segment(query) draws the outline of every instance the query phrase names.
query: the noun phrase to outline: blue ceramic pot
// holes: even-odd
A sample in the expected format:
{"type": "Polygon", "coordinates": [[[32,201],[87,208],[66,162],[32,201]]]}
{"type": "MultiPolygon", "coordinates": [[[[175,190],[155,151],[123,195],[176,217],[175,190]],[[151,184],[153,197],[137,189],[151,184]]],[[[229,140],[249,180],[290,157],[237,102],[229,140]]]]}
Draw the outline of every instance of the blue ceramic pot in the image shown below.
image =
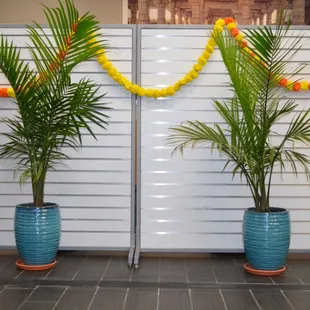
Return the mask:
{"type": "Polygon", "coordinates": [[[15,220],[14,224],[15,228],[15,236],[16,244],[20,257],[26,265],[43,265],[51,263],[55,259],[59,246],[61,231],[61,220],[59,207],[57,204],[49,203],[44,204],[44,207],[39,208],[30,203],[28,204],[20,204],[16,206],[15,215],[15,220]]]}
{"type": "Polygon", "coordinates": [[[270,208],[270,213],[260,213],[255,211],[255,208],[250,208],[244,212],[243,227],[243,239],[245,252],[250,265],[255,269],[262,270],[277,270],[283,267],[285,264],[290,244],[290,221],[289,212],[284,209],[276,208],[270,208]]]}

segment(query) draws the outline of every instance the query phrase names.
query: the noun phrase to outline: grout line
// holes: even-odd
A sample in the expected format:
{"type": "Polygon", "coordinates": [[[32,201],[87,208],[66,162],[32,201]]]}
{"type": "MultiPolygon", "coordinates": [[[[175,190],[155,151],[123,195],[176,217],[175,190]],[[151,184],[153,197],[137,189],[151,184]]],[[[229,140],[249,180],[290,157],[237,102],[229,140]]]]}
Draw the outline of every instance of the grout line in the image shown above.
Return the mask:
{"type": "Polygon", "coordinates": [[[86,261],[89,256],[90,255],[86,255],[85,259],[83,261],[79,267],[76,272],[73,276],[71,280],[74,280],[78,273],[81,269],[83,265],[86,261]]]}
{"type": "Polygon", "coordinates": [[[112,256],[110,256],[110,258],[108,262],[104,271],[103,272],[102,277],[101,275],[100,281],[102,281],[109,267],[110,263],[112,259],[112,256]]]}
{"type": "Polygon", "coordinates": [[[186,260],[187,259],[183,258],[185,267],[185,271],[186,279],[187,283],[189,283],[188,272],[187,267],[186,260]]]}
{"type": "Polygon", "coordinates": [[[273,279],[271,275],[270,278],[273,284],[277,285],[275,281],[273,279]]]}
{"type": "Polygon", "coordinates": [[[211,262],[210,258],[208,258],[208,261],[211,267],[212,272],[215,280],[215,283],[219,283],[216,276],[214,269],[211,262]]]}
{"type": "Polygon", "coordinates": [[[54,267],[54,268],[51,269],[43,279],[43,280],[47,279],[47,278],[51,273],[54,269],[56,267],[57,269],[57,266],[61,260],[62,260],[63,256],[61,256],[58,261],[54,267]]]}
{"type": "Polygon", "coordinates": [[[156,310],[159,310],[160,298],[160,288],[158,288],[157,297],[157,305],[156,310]]]}
{"type": "Polygon", "coordinates": [[[289,264],[286,265],[286,266],[294,275],[300,282],[301,284],[305,284],[297,275],[293,269],[289,266],[289,264]]]}
{"type": "Polygon", "coordinates": [[[122,310],[125,310],[127,299],[129,292],[129,288],[127,288],[126,294],[124,300],[122,310]]]}
{"type": "Polygon", "coordinates": [[[98,286],[95,291],[93,296],[90,302],[88,308],[87,306],[87,310],[90,310],[92,304],[99,289],[99,286],[98,286]]]}
{"type": "Polygon", "coordinates": [[[24,270],[23,270],[15,277],[14,278],[14,279],[18,279],[24,272],[24,270]]]}
{"type": "Polygon", "coordinates": [[[297,310],[295,308],[290,301],[283,291],[284,290],[280,290],[281,293],[284,297],[293,310],[297,310]]]}
{"type": "Polygon", "coordinates": [[[65,294],[67,292],[68,288],[67,286],[64,291],[59,298],[52,309],[53,310],[55,310],[58,305],[65,294]]]}
{"type": "Polygon", "coordinates": [[[17,310],[21,309],[22,306],[26,303],[36,290],[39,286],[37,285],[28,296],[20,305],[17,309],[17,310]]]}
{"type": "Polygon", "coordinates": [[[250,293],[255,302],[260,310],[263,310],[259,304],[257,300],[252,291],[253,290],[249,290],[250,293]]]}
{"type": "Polygon", "coordinates": [[[0,296],[3,291],[4,293],[4,291],[7,287],[7,286],[6,284],[0,292],[0,296]]]}
{"type": "Polygon", "coordinates": [[[191,289],[187,290],[189,291],[189,298],[190,302],[191,310],[194,310],[192,296],[191,289]]]}
{"type": "Polygon", "coordinates": [[[161,266],[161,257],[159,257],[158,260],[158,287],[160,283],[161,266]]]}
{"type": "Polygon", "coordinates": [[[220,288],[219,292],[221,296],[225,309],[226,310],[228,310],[228,308],[225,300],[221,289],[220,288]]]}
{"type": "Polygon", "coordinates": [[[245,285],[247,283],[241,271],[239,266],[233,257],[231,255],[231,257],[236,268],[238,273],[240,273],[240,275],[242,279],[244,282],[245,285]]]}

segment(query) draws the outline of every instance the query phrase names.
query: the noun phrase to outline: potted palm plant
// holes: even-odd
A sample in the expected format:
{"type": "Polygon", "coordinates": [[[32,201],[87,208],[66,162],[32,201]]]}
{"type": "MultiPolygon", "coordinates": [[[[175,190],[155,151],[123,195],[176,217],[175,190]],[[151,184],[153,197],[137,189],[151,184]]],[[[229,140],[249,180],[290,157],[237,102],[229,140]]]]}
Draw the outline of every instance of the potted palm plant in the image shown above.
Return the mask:
{"type": "Polygon", "coordinates": [[[89,123],[105,128],[107,117],[103,112],[107,108],[102,101],[103,94],[98,92],[99,88],[91,79],[85,78],[77,82],[72,81],[71,74],[74,68],[79,64],[103,53],[103,42],[99,37],[99,27],[94,17],[88,13],[80,16],[72,0],[59,1],[59,7],[55,9],[44,8],[45,15],[50,28],[44,29],[38,24],[27,27],[30,43],[27,48],[36,69],[20,58],[20,51],[2,35],[0,45],[0,69],[9,82],[15,94],[14,103],[17,109],[17,115],[3,120],[11,130],[6,136],[7,142],[1,146],[0,153],[3,158],[10,158],[16,161],[16,172],[19,176],[21,185],[30,180],[32,185],[33,202],[17,205],[15,213],[15,232],[16,244],[21,260],[17,263],[23,268],[49,268],[54,263],[60,240],[61,226],[60,212],[58,204],[44,201],[44,190],[48,171],[57,168],[58,164],[69,158],[65,149],[71,148],[75,149],[82,145],[82,132],[90,133],[95,139],[95,135],[89,123]],[[48,34],[48,30],[52,32],[52,37],[48,34]]]}
{"type": "Polygon", "coordinates": [[[225,101],[214,100],[214,105],[217,112],[222,118],[224,125],[215,124],[214,129],[200,121],[187,121],[180,125],[171,128],[172,133],[168,139],[169,143],[175,146],[174,152],[178,151],[183,152],[184,148],[201,144],[209,144],[212,150],[216,149],[219,153],[225,155],[227,160],[225,167],[232,165],[232,175],[240,174],[241,178],[245,179],[253,199],[254,206],[244,211],[243,228],[243,238],[245,251],[249,264],[245,266],[249,272],[264,274],[271,274],[284,271],[284,267],[290,244],[290,225],[289,212],[279,206],[272,206],[271,201],[272,177],[277,168],[281,174],[289,165],[296,175],[302,170],[309,178],[309,157],[297,150],[294,145],[307,145],[310,141],[310,126],[309,109],[300,112],[300,107],[291,100],[285,98],[285,94],[291,89],[299,90],[307,82],[299,83],[294,77],[302,68],[302,66],[288,71],[288,64],[300,47],[301,37],[285,39],[289,29],[289,25],[284,25],[282,17],[278,26],[274,29],[268,26],[246,31],[251,48],[239,43],[226,31],[213,33],[230,77],[229,87],[233,90],[233,97],[225,101]],[[280,119],[294,115],[284,134],[277,133],[275,126],[280,119]],[[289,81],[282,77],[292,71],[289,81]],[[286,84],[288,87],[279,87],[279,84],[286,84]]]}

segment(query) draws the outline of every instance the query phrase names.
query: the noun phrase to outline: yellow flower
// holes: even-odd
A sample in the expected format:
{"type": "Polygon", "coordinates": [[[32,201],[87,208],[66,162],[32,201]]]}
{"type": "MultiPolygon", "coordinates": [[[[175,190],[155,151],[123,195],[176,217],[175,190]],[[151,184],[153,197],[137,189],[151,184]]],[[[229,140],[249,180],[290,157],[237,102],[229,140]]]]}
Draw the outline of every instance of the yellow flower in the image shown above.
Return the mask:
{"type": "Polygon", "coordinates": [[[180,85],[180,86],[184,86],[189,82],[186,81],[186,77],[184,78],[179,81],[180,85]]]}
{"type": "Polygon", "coordinates": [[[130,92],[133,94],[137,94],[139,90],[139,86],[136,84],[132,85],[131,84],[130,92]]]}
{"type": "Polygon", "coordinates": [[[235,38],[238,42],[242,42],[244,38],[244,35],[241,33],[239,33],[235,38]]]}
{"type": "Polygon", "coordinates": [[[124,86],[127,80],[126,78],[125,78],[121,75],[119,75],[119,80],[118,78],[119,82],[118,83],[122,86],[124,86]]]}
{"type": "Polygon", "coordinates": [[[108,60],[105,55],[100,55],[97,59],[97,60],[99,63],[99,64],[103,65],[104,63],[108,61],[108,60]]]}
{"type": "Polygon", "coordinates": [[[195,64],[197,65],[194,65],[193,69],[198,72],[202,70],[202,66],[199,64],[195,64]]]}
{"type": "Polygon", "coordinates": [[[210,53],[210,54],[214,52],[214,47],[213,46],[208,44],[209,45],[207,45],[205,50],[210,53]]]}
{"type": "Polygon", "coordinates": [[[211,54],[211,53],[205,50],[202,55],[202,57],[203,57],[207,60],[210,58],[211,54]]]}
{"type": "Polygon", "coordinates": [[[306,81],[301,81],[300,84],[301,84],[301,88],[303,91],[307,91],[308,89],[308,85],[310,84],[306,81]]]}
{"type": "Polygon", "coordinates": [[[112,63],[109,61],[107,61],[103,66],[104,69],[107,70],[108,70],[113,67],[112,63]]]}
{"type": "Polygon", "coordinates": [[[189,83],[193,80],[193,78],[190,74],[189,72],[188,75],[187,73],[184,79],[186,82],[186,84],[189,83]]]}
{"type": "Polygon", "coordinates": [[[167,88],[167,94],[168,96],[172,96],[176,93],[175,92],[174,88],[170,86],[170,87],[167,88]]]}
{"type": "Polygon", "coordinates": [[[288,80],[287,83],[287,89],[292,90],[293,88],[294,82],[292,80],[288,80]]]}
{"type": "Polygon", "coordinates": [[[225,20],[223,19],[218,19],[215,24],[215,25],[224,26],[225,24],[225,20]]]}
{"type": "Polygon", "coordinates": [[[214,27],[214,31],[217,32],[222,32],[224,30],[222,26],[218,25],[215,25],[214,27]]]}
{"type": "Polygon", "coordinates": [[[145,97],[146,96],[150,98],[153,97],[154,91],[153,89],[147,89],[145,93],[145,97]]]}
{"type": "Polygon", "coordinates": [[[246,53],[250,53],[251,52],[249,48],[247,47],[245,47],[244,50],[246,53]]]}
{"type": "Polygon", "coordinates": [[[233,28],[237,28],[237,24],[233,22],[231,24],[230,22],[227,26],[227,28],[230,32],[233,28]]]}
{"type": "Polygon", "coordinates": [[[191,77],[194,79],[198,78],[199,74],[197,71],[193,70],[191,70],[190,73],[191,77]]]}
{"type": "Polygon", "coordinates": [[[9,97],[15,97],[15,93],[12,87],[11,87],[7,89],[7,93],[9,97]]]}
{"type": "Polygon", "coordinates": [[[165,88],[161,89],[159,93],[160,93],[160,97],[167,97],[167,90],[168,89],[165,88]]]}
{"type": "Polygon", "coordinates": [[[207,60],[205,57],[201,56],[198,58],[198,63],[202,66],[204,66],[206,64],[207,60]]]}
{"type": "Polygon", "coordinates": [[[212,46],[216,46],[216,42],[214,38],[212,37],[211,37],[208,42],[208,44],[210,44],[212,46]]]}
{"type": "Polygon", "coordinates": [[[129,91],[131,89],[132,83],[128,81],[127,80],[124,84],[124,87],[127,88],[125,89],[129,91]]]}
{"type": "Polygon", "coordinates": [[[177,82],[177,83],[173,85],[173,87],[176,92],[180,90],[182,87],[181,83],[179,82],[181,81],[177,82]]]}
{"type": "Polygon", "coordinates": [[[113,67],[109,69],[108,70],[109,77],[110,75],[111,77],[117,74],[119,72],[113,67]]]}
{"type": "Polygon", "coordinates": [[[155,89],[154,91],[153,98],[158,99],[156,98],[160,97],[160,90],[159,89],[155,89]]]}
{"type": "Polygon", "coordinates": [[[139,86],[138,94],[137,92],[138,96],[143,97],[145,94],[146,90],[144,88],[140,87],[139,86]]]}

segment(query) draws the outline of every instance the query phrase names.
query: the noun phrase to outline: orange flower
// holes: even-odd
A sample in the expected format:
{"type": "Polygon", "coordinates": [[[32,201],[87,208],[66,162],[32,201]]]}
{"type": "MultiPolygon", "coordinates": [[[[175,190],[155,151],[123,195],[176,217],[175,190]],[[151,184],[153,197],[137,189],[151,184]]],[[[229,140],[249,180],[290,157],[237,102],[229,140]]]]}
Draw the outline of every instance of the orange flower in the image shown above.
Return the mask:
{"type": "Polygon", "coordinates": [[[59,51],[58,54],[59,58],[62,60],[65,58],[66,54],[67,53],[63,50],[64,51],[59,51]]]}
{"type": "Polygon", "coordinates": [[[287,85],[288,81],[286,78],[282,78],[279,83],[279,85],[283,86],[284,87],[287,85]]]}
{"type": "Polygon", "coordinates": [[[246,48],[244,47],[248,46],[248,42],[244,40],[241,42],[239,42],[239,46],[242,48],[246,48]]]}
{"type": "Polygon", "coordinates": [[[231,31],[231,35],[234,37],[236,37],[240,32],[237,28],[233,28],[231,31]]]}
{"type": "Polygon", "coordinates": [[[77,28],[77,23],[75,23],[72,28],[73,32],[76,32],[77,28]]]}
{"type": "Polygon", "coordinates": [[[71,38],[69,37],[70,38],[65,38],[65,42],[66,46],[70,46],[71,44],[71,38]]]}
{"type": "Polygon", "coordinates": [[[300,91],[301,89],[301,84],[299,82],[295,82],[293,86],[293,90],[296,92],[300,91]]]}
{"type": "Polygon", "coordinates": [[[8,97],[7,89],[5,88],[0,88],[0,97],[8,97]]]}
{"type": "Polygon", "coordinates": [[[251,52],[250,55],[254,58],[256,56],[254,52],[251,52]]]}
{"type": "Polygon", "coordinates": [[[227,25],[233,22],[235,22],[235,20],[231,17],[229,17],[225,19],[225,24],[227,25]]]}

